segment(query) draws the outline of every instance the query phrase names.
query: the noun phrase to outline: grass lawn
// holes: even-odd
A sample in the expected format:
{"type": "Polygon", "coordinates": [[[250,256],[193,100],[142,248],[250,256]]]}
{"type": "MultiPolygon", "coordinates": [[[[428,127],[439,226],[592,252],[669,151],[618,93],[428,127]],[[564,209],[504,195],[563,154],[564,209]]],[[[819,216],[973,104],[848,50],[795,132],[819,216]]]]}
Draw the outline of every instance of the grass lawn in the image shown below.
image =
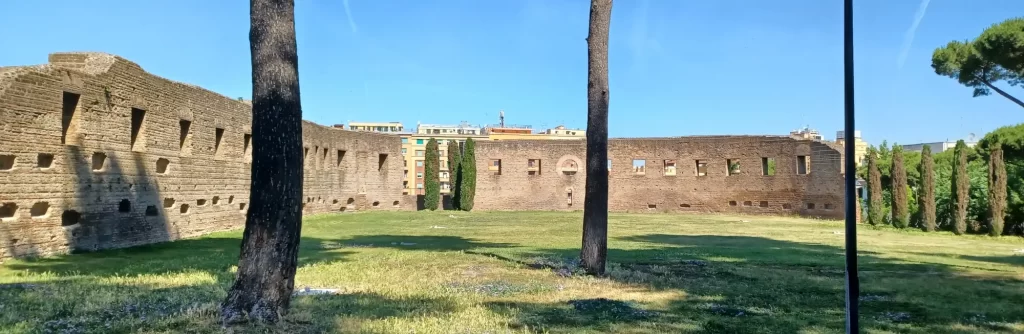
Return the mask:
{"type": "MultiPolygon", "coordinates": [[[[545,332],[565,333],[830,333],[844,330],[844,272],[842,223],[796,218],[710,215],[611,214],[608,278],[575,275],[573,261],[581,241],[581,214],[552,212],[383,212],[314,216],[305,219],[296,287],[340,289],[339,294],[295,297],[285,322],[273,327],[250,325],[229,329],[235,332],[496,333],[545,332]]],[[[218,305],[232,281],[241,237],[241,230],[157,245],[0,264],[0,333],[193,333],[224,332],[216,321],[218,305]]],[[[859,232],[862,324],[870,333],[1024,332],[1024,256],[1014,252],[1024,247],[1024,239],[1012,237],[995,238],[862,227],[859,232]]]]}

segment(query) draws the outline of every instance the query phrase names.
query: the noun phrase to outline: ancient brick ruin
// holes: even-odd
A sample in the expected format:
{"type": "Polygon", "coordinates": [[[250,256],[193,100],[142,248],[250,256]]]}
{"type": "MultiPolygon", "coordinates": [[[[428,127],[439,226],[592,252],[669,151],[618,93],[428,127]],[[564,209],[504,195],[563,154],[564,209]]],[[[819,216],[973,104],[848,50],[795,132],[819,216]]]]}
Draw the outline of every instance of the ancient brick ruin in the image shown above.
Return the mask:
{"type": "MultiPolygon", "coordinates": [[[[60,53],[50,55],[48,65],[0,68],[0,258],[130,246],[177,239],[243,226],[247,208],[251,154],[250,135],[251,105],[204,89],[160,78],[145,72],[139,65],[118,57],[100,53],[60,53]]],[[[372,209],[391,210],[416,208],[402,193],[403,164],[399,137],[372,133],[346,131],[305,122],[302,126],[306,156],[304,213],[372,209]]]]}
{"type": "MultiPolygon", "coordinates": [[[[790,214],[837,219],[843,217],[844,203],[841,149],[828,143],[777,136],[698,136],[693,137],[627,139],[610,139],[609,144],[609,209],[613,211],[726,212],[757,214],[790,214]]],[[[478,176],[475,208],[482,210],[582,210],[585,190],[585,143],[581,141],[492,141],[479,143],[476,148],[478,176]]]]}
{"type": "MultiPolygon", "coordinates": [[[[50,55],[48,65],[0,68],[0,258],[124,247],[178,239],[243,226],[248,200],[251,153],[251,105],[195,86],[175,82],[146,73],[139,65],[116,56],[99,53],[59,53],[50,55]]],[[[842,150],[828,143],[782,137],[748,136],[611,139],[610,209],[616,211],[676,211],[788,214],[833,218],[843,217],[842,150]]],[[[402,195],[403,167],[400,136],[348,131],[305,122],[303,126],[305,162],[304,213],[376,210],[416,210],[416,196],[402,195]]],[[[478,141],[476,210],[582,210],[585,188],[585,146],[583,141],[478,141]]]]}

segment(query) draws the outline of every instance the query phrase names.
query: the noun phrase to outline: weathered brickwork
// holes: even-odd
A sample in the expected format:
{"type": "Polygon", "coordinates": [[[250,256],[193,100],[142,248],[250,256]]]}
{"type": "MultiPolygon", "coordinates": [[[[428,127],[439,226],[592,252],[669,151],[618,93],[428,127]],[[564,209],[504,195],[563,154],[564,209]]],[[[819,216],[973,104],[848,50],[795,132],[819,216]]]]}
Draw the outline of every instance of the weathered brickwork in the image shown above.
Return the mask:
{"type": "MultiPolygon", "coordinates": [[[[251,105],[194,86],[175,82],[146,73],[140,66],[119,57],[98,53],[62,53],[50,55],[49,64],[23,67],[0,67],[0,258],[122,247],[165,241],[243,226],[247,208],[251,154],[251,105]]],[[[398,136],[341,130],[304,122],[303,134],[306,153],[304,213],[364,210],[415,210],[415,199],[402,195],[403,166],[398,136]]]]}
{"type": "MultiPolygon", "coordinates": [[[[844,210],[843,195],[842,154],[835,146],[827,143],[783,137],[755,136],[708,136],[698,137],[628,139],[611,139],[609,143],[610,173],[609,209],[616,211],[666,211],[727,212],[761,214],[787,214],[842,219],[844,210]],[[766,163],[773,166],[774,175],[763,175],[766,163]],[[805,168],[797,167],[802,158],[805,168]]],[[[586,172],[585,167],[586,149],[584,141],[483,141],[478,143],[476,151],[478,173],[475,207],[480,210],[583,210],[586,172]],[[500,159],[500,170],[493,164],[500,159]]]]}

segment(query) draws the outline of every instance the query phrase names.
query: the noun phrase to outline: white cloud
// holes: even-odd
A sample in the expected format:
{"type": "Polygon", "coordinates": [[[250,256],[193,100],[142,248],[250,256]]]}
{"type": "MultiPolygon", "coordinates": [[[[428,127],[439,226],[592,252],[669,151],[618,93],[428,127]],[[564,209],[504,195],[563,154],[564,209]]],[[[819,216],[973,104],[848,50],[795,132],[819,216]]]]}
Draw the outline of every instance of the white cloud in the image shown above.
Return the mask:
{"type": "Polygon", "coordinates": [[[356,33],[357,31],[357,26],[355,22],[351,13],[349,2],[349,0],[343,0],[343,5],[346,17],[352,33],[356,33]]]}

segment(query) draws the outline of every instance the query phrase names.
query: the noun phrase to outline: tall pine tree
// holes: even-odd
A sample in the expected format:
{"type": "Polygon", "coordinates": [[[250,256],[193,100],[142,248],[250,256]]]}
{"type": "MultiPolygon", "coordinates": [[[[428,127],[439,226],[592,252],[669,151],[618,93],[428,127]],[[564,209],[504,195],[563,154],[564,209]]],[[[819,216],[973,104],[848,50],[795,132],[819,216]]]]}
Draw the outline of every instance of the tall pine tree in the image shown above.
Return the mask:
{"type": "Polygon", "coordinates": [[[451,200],[451,205],[453,210],[460,210],[459,198],[461,178],[460,177],[461,172],[460,168],[461,160],[461,149],[459,143],[455,140],[449,140],[447,149],[448,151],[448,164],[450,187],[449,197],[451,200]]]}
{"type": "Polygon", "coordinates": [[[936,225],[935,188],[934,163],[931,152],[930,146],[925,145],[922,152],[920,167],[921,183],[921,190],[918,192],[919,196],[918,205],[922,222],[922,229],[927,232],[936,231],[936,225]]]}
{"type": "Polygon", "coordinates": [[[906,171],[904,165],[904,158],[902,146],[894,145],[892,153],[891,181],[892,207],[892,221],[894,226],[901,229],[909,226],[910,218],[908,204],[908,188],[906,171]]]}
{"type": "Polygon", "coordinates": [[[869,199],[868,208],[868,220],[871,225],[879,225],[883,224],[884,216],[884,212],[883,197],[881,181],[881,174],[878,165],[878,152],[873,148],[869,149],[868,160],[868,195],[869,199]]]}
{"type": "Polygon", "coordinates": [[[989,195],[990,215],[989,234],[992,236],[998,236],[1002,235],[1004,228],[1004,221],[1007,197],[1007,175],[1003,155],[1002,144],[996,143],[991,150],[989,161],[989,195]]]}
{"type": "Polygon", "coordinates": [[[439,164],[440,161],[437,142],[433,137],[427,142],[424,163],[424,187],[425,191],[424,198],[424,207],[428,210],[434,210],[438,209],[440,201],[439,164]]]}
{"type": "Polygon", "coordinates": [[[476,180],[477,171],[475,157],[475,144],[471,137],[466,139],[462,160],[460,167],[461,171],[460,176],[459,205],[461,210],[471,211],[474,204],[476,180]]]}
{"type": "Polygon", "coordinates": [[[951,204],[951,211],[953,214],[953,232],[959,236],[967,232],[967,223],[966,219],[969,200],[969,189],[970,185],[967,170],[967,146],[963,140],[958,140],[954,149],[953,172],[951,186],[951,193],[952,197],[951,204]]]}

